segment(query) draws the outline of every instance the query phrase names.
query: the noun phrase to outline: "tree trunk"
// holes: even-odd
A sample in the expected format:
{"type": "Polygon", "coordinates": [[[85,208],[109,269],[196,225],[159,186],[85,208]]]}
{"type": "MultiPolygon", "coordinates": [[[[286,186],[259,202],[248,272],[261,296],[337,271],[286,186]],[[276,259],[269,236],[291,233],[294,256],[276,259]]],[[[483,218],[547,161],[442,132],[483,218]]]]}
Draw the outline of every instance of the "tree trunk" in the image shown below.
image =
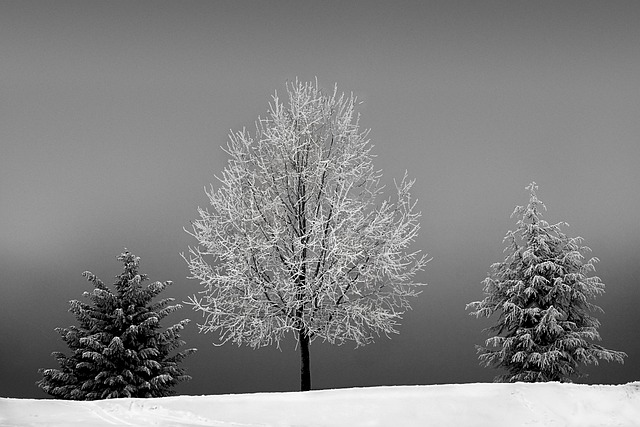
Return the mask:
{"type": "Polygon", "coordinates": [[[310,344],[310,340],[308,335],[306,331],[300,329],[299,334],[299,340],[301,360],[301,380],[300,391],[309,391],[311,388],[310,359],[309,348],[310,344]]]}

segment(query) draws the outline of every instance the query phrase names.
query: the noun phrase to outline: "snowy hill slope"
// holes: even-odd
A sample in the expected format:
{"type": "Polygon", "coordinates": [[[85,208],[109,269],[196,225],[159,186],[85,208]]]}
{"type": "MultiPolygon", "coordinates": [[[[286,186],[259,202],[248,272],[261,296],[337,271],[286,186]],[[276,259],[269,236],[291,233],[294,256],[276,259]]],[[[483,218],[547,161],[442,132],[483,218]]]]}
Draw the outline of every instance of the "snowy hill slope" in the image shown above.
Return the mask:
{"type": "Polygon", "coordinates": [[[122,399],[87,402],[1,398],[0,403],[0,426],[195,426],[239,427],[244,426],[469,426],[640,426],[640,381],[623,385],[582,385],[553,383],[479,384],[379,387],[313,391],[304,393],[267,393],[211,396],[181,396],[151,399],[122,399]]]}

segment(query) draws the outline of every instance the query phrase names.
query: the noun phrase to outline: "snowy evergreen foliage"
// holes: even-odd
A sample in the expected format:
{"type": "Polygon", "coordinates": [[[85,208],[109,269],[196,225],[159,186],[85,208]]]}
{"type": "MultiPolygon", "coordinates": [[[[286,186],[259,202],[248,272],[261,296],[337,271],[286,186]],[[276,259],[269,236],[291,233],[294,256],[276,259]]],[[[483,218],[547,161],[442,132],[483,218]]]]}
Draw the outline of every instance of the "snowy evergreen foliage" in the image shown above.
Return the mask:
{"type": "Polygon", "coordinates": [[[147,280],[147,275],[138,273],[139,258],[126,251],[116,258],[124,263],[124,272],[117,277],[115,293],[93,274],[87,271],[82,274],[96,288],[91,292],[84,292],[83,296],[92,302],[88,304],[75,300],[70,301],[70,308],[80,325],[56,329],[72,352],[68,357],[59,351],[52,354],[58,361],[61,369],[39,369],[44,377],[36,384],[46,392],[58,399],[87,400],[128,397],[160,397],[173,394],[171,389],[179,382],[191,379],[179,365],[184,358],[197,350],[190,349],[174,352],[185,344],[180,338],[179,333],[190,320],[186,319],[162,331],[159,321],[182,307],[178,304],[170,305],[174,298],[167,298],[152,302],[171,282],[155,282],[143,287],[141,283],[147,280]]]}
{"type": "Polygon", "coordinates": [[[199,210],[200,217],[189,232],[201,245],[190,249],[189,266],[192,279],[199,280],[205,289],[190,301],[206,317],[200,331],[219,333],[220,342],[246,343],[254,348],[281,342],[286,333],[294,333],[300,347],[302,368],[301,389],[310,389],[309,343],[317,338],[340,344],[349,340],[361,346],[371,342],[374,335],[397,333],[397,323],[409,305],[409,299],[419,293],[412,278],[428,262],[424,256],[407,250],[419,231],[418,216],[409,192],[413,182],[405,177],[397,186],[397,204],[385,199],[376,207],[376,199],[381,195],[380,172],[374,169],[367,131],[360,130],[355,109],[358,103],[354,96],[322,91],[317,84],[296,82],[287,86],[287,106],[275,94],[266,117],[258,119],[254,138],[245,130],[231,134],[226,150],[231,159],[219,179],[220,187],[206,192],[212,208],[199,210]]]}
{"type": "Polygon", "coordinates": [[[483,280],[485,299],[467,305],[476,317],[498,315],[498,324],[487,329],[493,336],[486,340],[485,347],[477,346],[481,365],[506,370],[505,374],[496,377],[495,382],[536,382],[553,381],[570,382],[572,378],[584,376],[579,369],[580,364],[598,364],[599,360],[622,362],[626,353],[606,349],[591,342],[600,339],[598,331],[600,322],[588,313],[603,310],[589,301],[604,292],[604,285],[598,276],[590,276],[598,259],[594,257],[587,260],[584,255],[590,251],[580,237],[570,238],[560,230],[566,223],[550,224],[541,218],[546,207],[536,196],[537,185],[533,182],[526,188],[531,192],[527,207],[517,206],[511,216],[518,216],[517,229],[506,234],[505,240],[508,244],[504,251],[507,255],[504,261],[492,265],[490,276],[483,280]]]}

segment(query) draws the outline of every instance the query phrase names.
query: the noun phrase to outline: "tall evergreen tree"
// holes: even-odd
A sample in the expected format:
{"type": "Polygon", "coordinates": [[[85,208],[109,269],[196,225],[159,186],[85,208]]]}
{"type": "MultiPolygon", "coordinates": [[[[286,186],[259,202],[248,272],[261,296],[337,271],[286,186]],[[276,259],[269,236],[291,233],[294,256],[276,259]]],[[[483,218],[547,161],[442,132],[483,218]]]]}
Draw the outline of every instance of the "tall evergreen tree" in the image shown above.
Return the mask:
{"type": "Polygon", "coordinates": [[[491,265],[491,274],[483,281],[485,298],[467,305],[476,317],[498,315],[497,325],[486,329],[494,335],[485,341],[486,347],[477,346],[481,365],[506,370],[505,374],[496,377],[495,382],[536,382],[553,381],[570,382],[572,378],[584,376],[579,369],[580,364],[598,364],[599,360],[622,362],[626,353],[606,349],[591,341],[600,340],[598,320],[588,313],[603,310],[590,301],[604,292],[605,286],[597,276],[590,276],[598,259],[594,257],[587,260],[584,255],[592,250],[582,245],[582,237],[569,238],[560,228],[569,225],[563,222],[552,225],[541,218],[545,205],[536,196],[537,185],[533,182],[526,188],[531,192],[527,207],[517,206],[511,216],[518,216],[517,229],[506,234],[505,240],[508,244],[504,261],[491,265]]]}
{"type": "Polygon", "coordinates": [[[91,292],[84,292],[83,296],[92,302],[88,304],[75,300],[70,301],[70,309],[80,325],[56,329],[72,352],[69,356],[59,352],[52,353],[60,365],[60,369],[39,369],[44,377],[36,383],[47,393],[59,399],[86,400],[127,397],[160,397],[173,394],[171,389],[179,382],[191,379],[178,364],[197,349],[188,349],[172,353],[184,345],[179,333],[190,320],[186,319],[162,331],[159,320],[181,308],[180,304],[170,305],[174,299],[167,298],[152,302],[171,282],[155,282],[143,287],[142,282],[148,280],[147,275],[138,273],[139,258],[125,250],[118,258],[124,265],[124,272],[116,277],[115,293],[92,273],[86,271],[82,274],[96,288],[91,292]]]}

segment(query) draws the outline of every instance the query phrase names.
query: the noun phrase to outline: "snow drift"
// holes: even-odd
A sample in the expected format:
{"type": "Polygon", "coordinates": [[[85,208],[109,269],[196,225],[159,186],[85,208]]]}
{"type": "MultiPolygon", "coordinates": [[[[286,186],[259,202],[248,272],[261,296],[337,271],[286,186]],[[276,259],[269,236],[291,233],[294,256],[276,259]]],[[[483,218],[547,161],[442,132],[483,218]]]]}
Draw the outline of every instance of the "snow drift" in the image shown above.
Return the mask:
{"type": "Polygon", "coordinates": [[[152,426],[207,426],[230,427],[253,426],[474,426],[640,426],[640,381],[623,385],[586,385],[551,383],[475,384],[380,387],[327,390],[306,392],[243,394],[208,396],[181,396],[146,399],[119,399],[85,402],[38,399],[0,398],[0,426],[152,426]]]}

